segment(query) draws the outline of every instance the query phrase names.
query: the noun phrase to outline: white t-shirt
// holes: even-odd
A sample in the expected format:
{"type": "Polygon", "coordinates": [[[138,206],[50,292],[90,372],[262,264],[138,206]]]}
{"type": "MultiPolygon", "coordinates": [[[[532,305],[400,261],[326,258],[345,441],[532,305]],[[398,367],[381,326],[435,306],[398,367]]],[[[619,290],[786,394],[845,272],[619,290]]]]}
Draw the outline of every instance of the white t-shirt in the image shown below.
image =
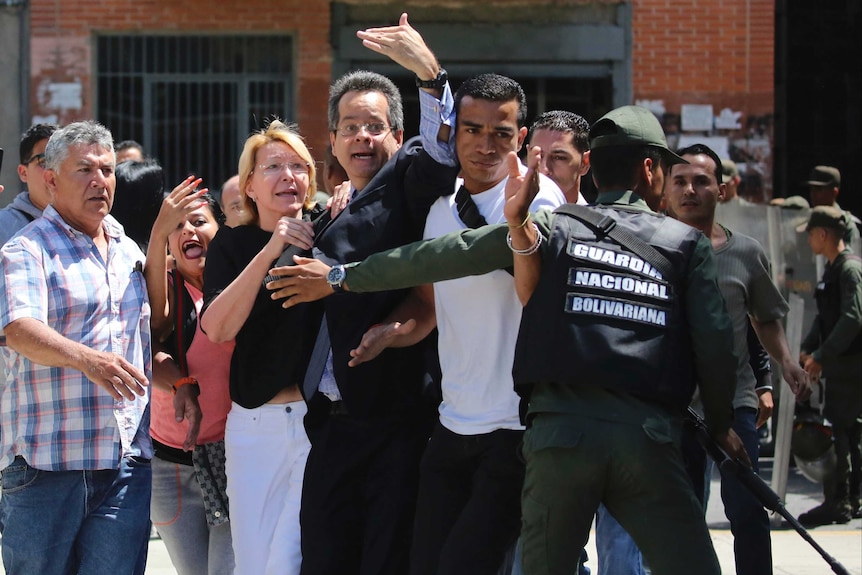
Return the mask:
{"type": "MultiPolygon", "coordinates": [[[[518,416],[519,397],[514,391],[512,375],[513,356],[523,308],[515,291],[513,277],[506,270],[497,270],[488,274],[434,283],[434,293],[439,341],[438,345],[442,376],[442,402],[439,408],[440,423],[448,429],[462,435],[476,435],[500,429],[523,429],[518,416]]],[[[458,216],[453,194],[439,199],[433,204],[426,220],[424,238],[429,239],[466,228],[458,216]]],[[[487,191],[471,196],[487,224],[505,223],[503,212],[505,180],[487,191]]],[[[530,207],[530,211],[555,208],[565,202],[562,192],[554,182],[545,176],[540,176],[540,190],[530,207]]],[[[459,189],[464,180],[456,180],[455,190],[459,189]]]]}

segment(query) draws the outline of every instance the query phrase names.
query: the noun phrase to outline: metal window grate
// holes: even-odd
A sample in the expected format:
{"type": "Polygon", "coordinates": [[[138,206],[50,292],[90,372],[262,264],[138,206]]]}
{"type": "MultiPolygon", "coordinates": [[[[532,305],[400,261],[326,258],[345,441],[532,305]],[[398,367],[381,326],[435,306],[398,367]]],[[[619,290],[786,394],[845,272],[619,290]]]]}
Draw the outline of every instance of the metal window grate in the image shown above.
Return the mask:
{"type": "Polygon", "coordinates": [[[205,184],[213,190],[235,173],[241,146],[250,131],[259,127],[266,117],[275,116],[292,121],[293,38],[281,35],[170,36],[164,35],[103,35],[96,38],[97,86],[96,108],[98,119],[112,131],[115,140],[134,139],[142,143],[148,155],[157,159],[165,170],[168,189],[192,172],[205,180],[205,184]]]}

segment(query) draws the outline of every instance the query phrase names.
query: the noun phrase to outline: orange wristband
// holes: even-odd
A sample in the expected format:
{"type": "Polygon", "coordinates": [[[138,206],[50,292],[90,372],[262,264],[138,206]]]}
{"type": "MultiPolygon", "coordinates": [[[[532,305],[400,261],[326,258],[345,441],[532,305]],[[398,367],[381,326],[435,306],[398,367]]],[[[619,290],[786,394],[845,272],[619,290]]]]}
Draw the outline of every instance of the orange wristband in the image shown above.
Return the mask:
{"type": "Polygon", "coordinates": [[[172,386],[173,394],[175,395],[180,387],[184,385],[193,385],[198,386],[200,382],[193,377],[188,376],[181,378],[175,382],[172,386]]]}

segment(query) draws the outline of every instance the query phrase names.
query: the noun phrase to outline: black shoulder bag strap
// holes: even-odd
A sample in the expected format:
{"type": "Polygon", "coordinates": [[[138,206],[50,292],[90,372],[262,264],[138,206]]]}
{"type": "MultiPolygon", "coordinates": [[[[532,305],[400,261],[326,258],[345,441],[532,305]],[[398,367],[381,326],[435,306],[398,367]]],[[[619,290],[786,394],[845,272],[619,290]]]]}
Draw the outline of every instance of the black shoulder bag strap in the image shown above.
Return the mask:
{"type": "Polygon", "coordinates": [[[487,225],[486,221],[479,211],[470,194],[462,184],[456,194],[455,200],[459,218],[468,228],[475,229],[487,225]]]}
{"type": "MultiPolygon", "coordinates": [[[[462,184],[455,196],[455,201],[459,218],[468,228],[475,229],[487,225],[487,221],[480,213],[470,194],[462,184]]],[[[508,267],[504,270],[514,277],[514,267],[508,267]]]]}
{"type": "Polygon", "coordinates": [[[557,208],[554,212],[569,215],[587,224],[596,230],[601,235],[609,237],[636,254],[662,273],[663,277],[669,281],[674,282],[678,274],[668,259],[652,246],[627,230],[617,224],[615,219],[607,215],[603,215],[585,206],[568,203],[557,208]]]}

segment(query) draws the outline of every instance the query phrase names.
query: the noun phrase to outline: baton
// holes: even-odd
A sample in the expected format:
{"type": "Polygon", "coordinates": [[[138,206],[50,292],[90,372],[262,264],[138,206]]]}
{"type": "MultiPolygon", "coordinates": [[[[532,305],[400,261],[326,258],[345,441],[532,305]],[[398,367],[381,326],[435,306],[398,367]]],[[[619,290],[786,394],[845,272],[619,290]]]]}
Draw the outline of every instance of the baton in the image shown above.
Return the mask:
{"type": "Polygon", "coordinates": [[[721,470],[731,473],[753,494],[764,507],[781,515],[823,558],[830,566],[833,572],[838,575],[850,575],[849,571],[836,559],[827,553],[810,535],[797,519],[787,511],[782,500],[748,465],[737,459],[732,459],[712,437],[706,424],[699,414],[689,407],[688,414],[691,421],[694,425],[698,442],[718,465],[721,470]]]}

